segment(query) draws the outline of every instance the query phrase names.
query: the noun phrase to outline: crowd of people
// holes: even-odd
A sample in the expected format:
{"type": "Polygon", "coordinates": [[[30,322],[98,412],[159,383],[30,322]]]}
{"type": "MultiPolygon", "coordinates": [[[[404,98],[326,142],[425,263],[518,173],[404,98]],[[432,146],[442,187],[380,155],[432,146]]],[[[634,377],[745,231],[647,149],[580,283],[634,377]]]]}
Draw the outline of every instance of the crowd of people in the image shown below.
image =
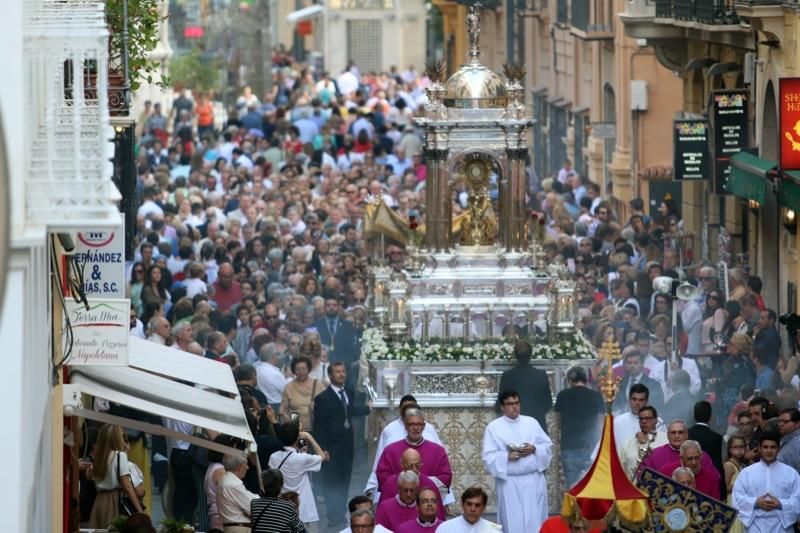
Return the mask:
{"type": "MultiPolygon", "coordinates": [[[[412,120],[425,102],[426,77],[413,70],[361,74],[354,64],[335,77],[278,58],[273,90],[261,98],[246,89],[224,119],[215,116],[210,96],[182,91],[166,115],[159,104],[147,105],[139,121],[135,258],[130,264],[131,334],[223,363],[235,375],[264,471],[259,481],[254,459],[210,454],[202,468],[190,459],[188,441],[152,439],[152,452],[168,460],[168,472],[153,467],[155,485],[166,494],[166,513],[207,530],[227,533],[320,530],[317,502],[324,500],[328,531],[358,531],[488,531],[496,527],[481,517],[488,495],[475,487],[461,493],[463,516],[445,521],[447,505],[455,502],[448,452],[412,397],[401,403],[400,418],[383,428],[367,492],[348,500],[354,457],[366,447],[364,421],[370,407],[357,377],[362,373],[360,338],[370,319],[367,310],[369,256],[363,232],[366,202],[378,197],[401,217],[424,219],[426,170],[421,132],[412,120]]],[[[691,254],[677,204],[667,197],[651,217],[638,197],[625,206],[603,197],[600,187],[575,171],[568,160],[555,177],[540,179],[529,170],[528,207],[546,222],[545,260],[566,264],[578,284],[578,329],[599,348],[611,339],[622,352],[612,371],[622,379],[614,407],[616,444],[625,469],[633,479],[645,466],[679,479],[716,498],[729,497],[747,527],[777,519],[784,527],[797,510],[778,494],[790,485],[762,487],[761,477],[750,472],[779,463],[800,470],[800,422],[795,330],[783,344],[774,311],[761,295],[762,281],[739,266],[723,274],[691,254]],[[661,275],[697,284],[697,297],[687,301],[654,291],[652,282],[661,275]],[[677,306],[678,356],[672,360],[672,306],[677,306]]],[[[537,530],[548,515],[543,472],[552,467],[547,413],[553,410],[561,432],[560,459],[567,487],[578,481],[591,464],[606,406],[594,386],[605,362],[569,369],[566,387],[554,401],[546,378],[530,366],[531,346],[521,340],[514,346],[518,364],[504,375],[498,402],[502,416],[487,426],[482,456],[488,473],[496,479],[499,521],[508,532],[537,530]]],[[[122,437],[103,427],[95,448],[107,463],[97,489],[123,488],[135,511],[143,511],[122,437]]],[[[392,242],[385,247],[383,261],[398,271],[405,265],[404,246],[392,242]]],[[[466,196],[453,191],[453,214],[465,209],[466,196]]],[[[163,419],[171,429],[192,434],[192,426],[163,419]]],[[[111,511],[109,505],[91,519],[101,527],[111,511]]],[[[237,445],[219,435],[221,444],[237,445]]]]}

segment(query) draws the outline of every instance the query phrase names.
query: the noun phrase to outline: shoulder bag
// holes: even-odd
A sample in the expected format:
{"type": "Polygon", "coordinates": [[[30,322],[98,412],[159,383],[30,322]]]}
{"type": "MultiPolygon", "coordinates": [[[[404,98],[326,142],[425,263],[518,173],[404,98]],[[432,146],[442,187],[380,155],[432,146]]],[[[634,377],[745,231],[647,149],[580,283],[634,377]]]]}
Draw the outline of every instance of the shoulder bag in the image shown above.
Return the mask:
{"type": "Polygon", "coordinates": [[[118,510],[119,514],[123,516],[130,516],[135,513],[135,509],[131,502],[120,481],[120,474],[121,470],[120,463],[120,452],[117,452],[117,482],[119,485],[118,489],[119,493],[118,510]]]}

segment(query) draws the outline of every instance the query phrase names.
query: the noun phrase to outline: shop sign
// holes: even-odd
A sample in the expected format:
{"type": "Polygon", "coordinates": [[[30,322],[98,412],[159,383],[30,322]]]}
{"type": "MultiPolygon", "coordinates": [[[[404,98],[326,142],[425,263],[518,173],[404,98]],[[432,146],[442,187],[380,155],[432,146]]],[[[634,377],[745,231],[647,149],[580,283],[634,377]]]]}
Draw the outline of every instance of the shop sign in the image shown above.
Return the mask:
{"type": "Polygon", "coordinates": [[[75,241],[74,257],[79,267],[83,270],[84,292],[89,298],[121,298],[125,296],[125,237],[124,224],[110,228],[106,227],[78,232],[75,241]]]}
{"type": "Polygon", "coordinates": [[[749,91],[742,89],[735,90],[722,90],[713,92],[713,103],[712,126],[714,134],[713,157],[715,185],[715,193],[719,195],[728,194],[726,187],[731,171],[730,157],[748,147],[748,105],[749,91]]]}
{"type": "Polygon", "coordinates": [[[779,171],[785,171],[800,170],[800,78],[780,78],[779,83],[779,154],[779,171]]]}
{"type": "Polygon", "coordinates": [[[88,299],[88,306],[68,298],[65,309],[67,324],[72,333],[72,346],[67,364],[75,366],[86,365],[119,365],[124,366],[128,364],[128,341],[130,326],[130,301],[126,299],[88,299]]]}
{"type": "Polygon", "coordinates": [[[693,181],[706,179],[709,174],[709,133],[708,121],[704,119],[680,119],[674,121],[673,134],[674,157],[673,159],[674,179],[684,181],[693,181]]]}

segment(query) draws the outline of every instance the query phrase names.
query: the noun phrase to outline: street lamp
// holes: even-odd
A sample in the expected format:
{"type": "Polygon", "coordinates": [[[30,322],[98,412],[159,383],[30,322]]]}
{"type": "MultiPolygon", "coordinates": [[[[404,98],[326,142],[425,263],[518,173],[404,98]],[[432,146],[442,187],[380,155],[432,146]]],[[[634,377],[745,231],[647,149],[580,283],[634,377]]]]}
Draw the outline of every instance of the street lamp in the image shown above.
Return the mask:
{"type": "Polygon", "coordinates": [[[687,282],[679,283],[680,281],[668,276],[658,276],[653,281],[653,289],[658,293],[664,294],[672,299],[671,336],[672,343],[670,357],[670,362],[673,363],[677,362],[678,341],[677,328],[677,308],[675,300],[689,301],[695,299],[699,291],[697,287],[687,282]]]}

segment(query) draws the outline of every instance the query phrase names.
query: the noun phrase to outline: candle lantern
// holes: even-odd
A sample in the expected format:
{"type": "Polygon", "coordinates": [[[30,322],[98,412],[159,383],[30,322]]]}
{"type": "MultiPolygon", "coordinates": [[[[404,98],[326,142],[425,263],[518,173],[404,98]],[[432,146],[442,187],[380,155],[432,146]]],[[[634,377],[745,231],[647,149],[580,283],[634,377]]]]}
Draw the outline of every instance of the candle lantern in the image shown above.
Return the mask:
{"type": "Polygon", "coordinates": [[[549,289],[549,306],[547,320],[548,337],[550,342],[555,342],[564,337],[574,334],[575,330],[575,321],[577,313],[576,283],[564,264],[552,264],[546,269],[550,278],[549,289]]]}
{"type": "Polygon", "coordinates": [[[394,273],[386,283],[387,285],[389,302],[388,317],[388,333],[394,340],[399,340],[408,336],[410,327],[411,313],[408,301],[411,294],[410,285],[404,275],[400,273],[394,273]]]}

